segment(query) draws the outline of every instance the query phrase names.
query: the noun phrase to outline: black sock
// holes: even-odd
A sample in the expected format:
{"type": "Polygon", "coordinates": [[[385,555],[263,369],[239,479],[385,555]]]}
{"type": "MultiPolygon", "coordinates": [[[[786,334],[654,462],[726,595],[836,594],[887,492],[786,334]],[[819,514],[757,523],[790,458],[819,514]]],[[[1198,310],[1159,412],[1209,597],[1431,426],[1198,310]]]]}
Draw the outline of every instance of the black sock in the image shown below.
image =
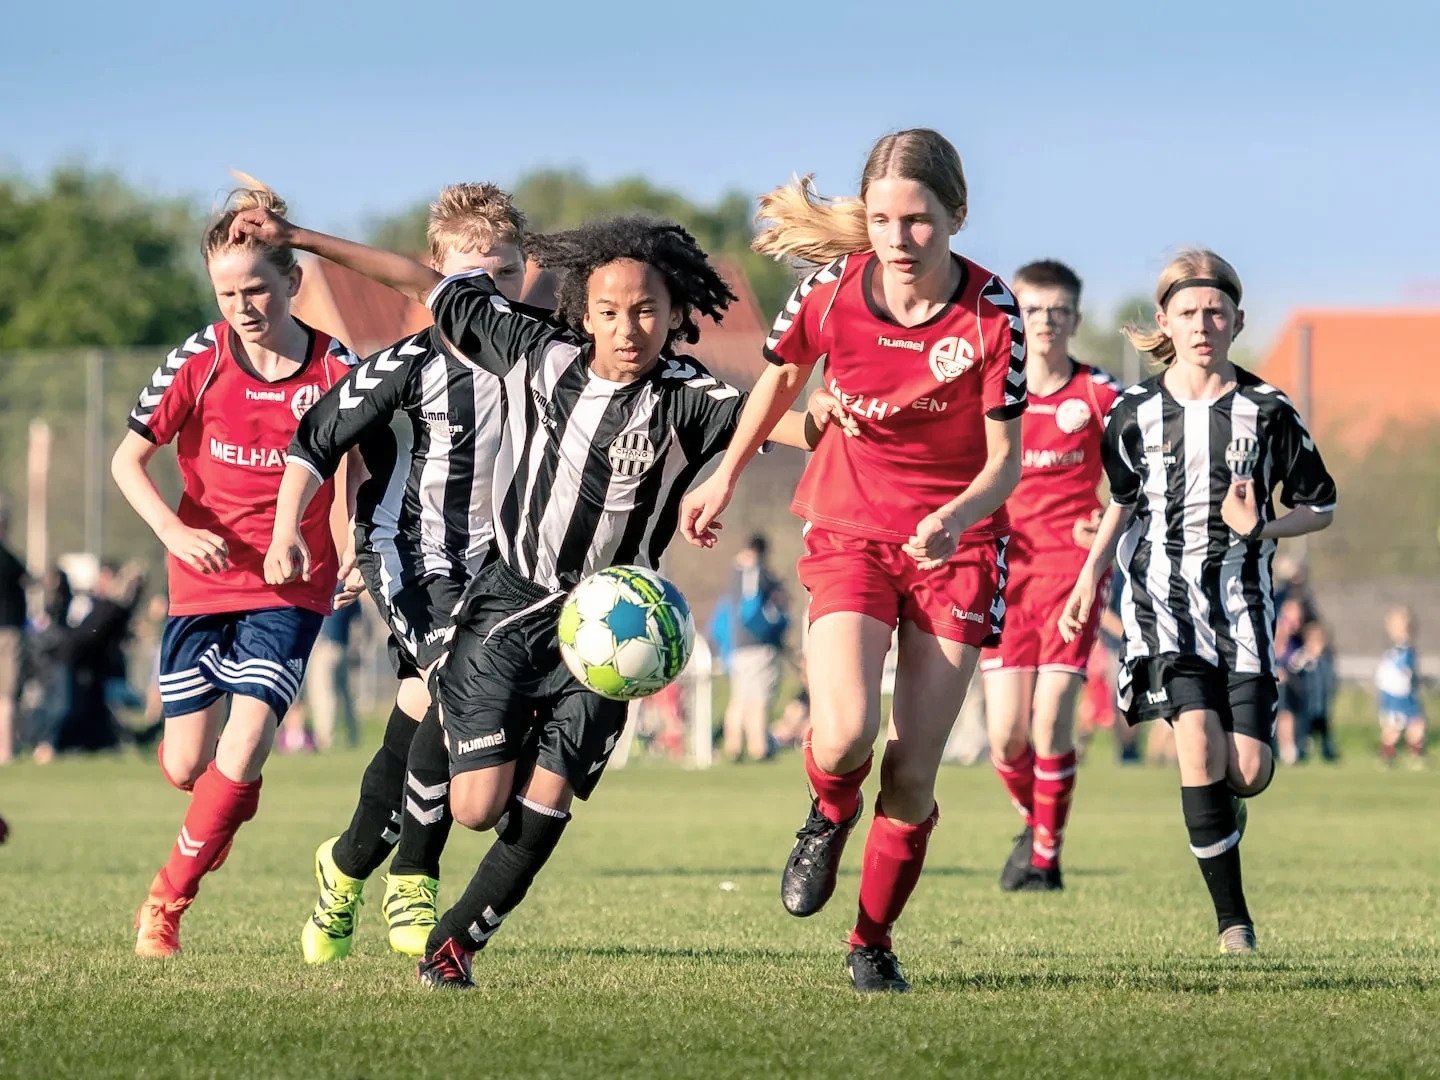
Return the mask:
{"type": "Polygon", "coordinates": [[[571,816],[516,799],[501,822],[497,837],[461,897],[439,920],[428,938],[427,953],[432,952],[448,938],[453,938],[463,947],[472,951],[482,948],[504,919],[523,899],[536,875],[550,858],[571,816]]]}
{"type": "Polygon", "coordinates": [[[401,710],[398,705],[392,709],[381,744],[362,776],[359,800],[349,825],[334,845],[333,856],[337,867],[348,876],[363,879],[368,878],[384,861],[399,840],[402,798],[409,748],[418,726],[416,721],[401,710]]]}
{"type": "Polygon", "coordinates": [[[453,821],[449,806],[449,756],[435,705],[433,701],[411,742],[403,791],[403,810],[399,841],[390,872],[399,875],[422,875],[438,879],[441,858],[453,821]]]}
{"type": "Polygon", "coordinates": [[[1243,893],[1239,847],[1239,839],[1231,790],[1223,780],[1204,787],[1181,787],[1182,807],[1191,847],[1211,895],[1216,912],[1219,932],[1233,926],[1252,923],[1243,893]]]}

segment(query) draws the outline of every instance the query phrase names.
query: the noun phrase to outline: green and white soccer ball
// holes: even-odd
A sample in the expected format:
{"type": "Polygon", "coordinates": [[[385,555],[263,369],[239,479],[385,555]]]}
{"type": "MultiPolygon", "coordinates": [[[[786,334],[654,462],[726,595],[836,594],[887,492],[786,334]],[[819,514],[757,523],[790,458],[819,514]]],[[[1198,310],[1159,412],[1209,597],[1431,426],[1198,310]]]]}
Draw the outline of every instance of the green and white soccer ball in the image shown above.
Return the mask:
{"type": "Polygon", "coordinates": [[[695,624],[686,600],[675,586],[652,571],[638,566],[625,565],[606,568],[581,581],[567,598],[559,617],[558,634],[561,653],[569,670],[586,688],[613,700],[630,700],[654,694],[676,679],[690,658],[695,638],[695,624]]]}

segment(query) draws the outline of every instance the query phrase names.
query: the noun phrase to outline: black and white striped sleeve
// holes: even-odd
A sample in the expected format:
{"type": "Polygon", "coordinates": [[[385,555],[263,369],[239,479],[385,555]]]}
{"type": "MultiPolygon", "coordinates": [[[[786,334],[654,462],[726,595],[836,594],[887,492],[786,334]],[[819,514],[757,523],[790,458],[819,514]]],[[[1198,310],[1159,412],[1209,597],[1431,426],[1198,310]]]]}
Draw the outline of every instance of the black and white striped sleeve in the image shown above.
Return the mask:
{"type": "Polygon", "coordinates": [[[355,366],[303,416],[289,449],[286,461],[302,465],[323,482],[334,475],[346,453],[370,430],[389,425],[395,412],[404,406],[417,367],[431,354],[421,334],[396,343],[355,366]]]}
{"type": "Polygon", "coordinates": [[[1134,506],[1138,501],[1141,487],[1140,456],[1142,452],[1138,429],[1133,421],[1133,409],[1127,406],[1127,400],[1123,395],[1112,408],[1104,428],[1101,445],[1101,457],[1110,489],[1111,502],[1121,506],[1134,506]]]}
{"type": "Polygon", "coordinates": [[[1333,512],[1337,503],[1337,489],[1314,441],[1293,405],[1282,398],[1274,432],[1276,443],[1273,453],[1281,484],[1280,501],[1290,507],[1306,506],[1317,512],[1333,512]]]}
{"type": "Polygon", "coordinates": [[[546,311],[506,300],[485,270],[475,269],[450,276],[439,283],[427,299],[438,329],[455,347],[485,370],[502,377],[527,357],[535,357],[548,342],[566,334],[565,328],[555,322],[546,311]]]}
{"type": "Polygon", "coordinates": [[[676,433],[688,460],[702,465],[725,450],[732,438],[747,396],[734,387],[716,378],[690,356],[663,359],[659,378],[679,384],[676,433]]]}

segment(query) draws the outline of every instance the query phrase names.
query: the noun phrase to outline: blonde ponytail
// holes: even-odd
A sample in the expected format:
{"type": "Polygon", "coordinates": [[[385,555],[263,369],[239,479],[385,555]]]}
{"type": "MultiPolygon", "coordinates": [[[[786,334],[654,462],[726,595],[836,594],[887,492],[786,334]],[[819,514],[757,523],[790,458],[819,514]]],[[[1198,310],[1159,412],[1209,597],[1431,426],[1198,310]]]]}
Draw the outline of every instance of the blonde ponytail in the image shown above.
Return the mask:
{"type": "Polygon", "coordinates": [[[863,203],[859,198],[827,199],[816,192],[811,174],[759,197],[756,221],[763,226],[750,245],[757,252],[779,260],[794,259],[818,265],[827,263],[841,256],[866,251],[871,248],[863,203]]]}
{"type": "Polygon", "coordinates": [[[249,209],[264,208],[281,217],[289,210],[286,201],[268,185],[244,172],[232,169],[230,174],[244,186],[230,190],[220,212],[206,230],[202,243],[202,254],[207,264],[216,255],[225,250],[251,250],[263,252],[266,258],[283,273],[288,273],[295,268],[296,263],[293,250],[288,247],[273,247],[248,235],[237,242],[231,242],[230,229],[236,215],[249,209]]]}

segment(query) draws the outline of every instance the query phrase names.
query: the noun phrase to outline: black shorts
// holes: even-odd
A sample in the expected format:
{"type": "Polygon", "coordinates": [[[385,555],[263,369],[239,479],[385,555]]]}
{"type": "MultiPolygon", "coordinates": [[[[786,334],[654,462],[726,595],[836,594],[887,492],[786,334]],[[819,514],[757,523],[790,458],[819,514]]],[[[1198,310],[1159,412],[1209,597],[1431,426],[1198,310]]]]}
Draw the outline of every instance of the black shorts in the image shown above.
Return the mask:
{"type": "Polygon", "coordinates": [[[402,587],[387,599],[382,581],[380,559],[372,553],[362,551],[357,561],[368,590],[389,629],[388,651],[392,666],[400,679],[417,677],[443,656],[453,636],[454,618],[467,582],[449,577],[432,576],[402,587]]]}
{"type": "Polygon", "coordinates": [[[465,593],[451,647],[433,679],[450,757],[451,775],[518,761],[524,770],[535,764],[565,777],[578,798],[586,799],[594,789],[626,724],[627,703],[608,700],[584,688],[571,674],[560,656],[556,626],[563,596],[550,593],[518,575],[497,558],[482,568],[465,593]]]}
{"type": "Polygon", "coordinates": [[[1183,711],[1206,710],[1216,712],[1225,731],[1245,735],[1269,743],[1273,735],[1278,702],[1277,681],[1269,674],[1235,673],[1191,655],[1165,654],[1155,657],[1140,657],[1123,662],[1117,682],[1117,701],[1130,725],[1156,719],[1172,720],[1183,711]]]}

